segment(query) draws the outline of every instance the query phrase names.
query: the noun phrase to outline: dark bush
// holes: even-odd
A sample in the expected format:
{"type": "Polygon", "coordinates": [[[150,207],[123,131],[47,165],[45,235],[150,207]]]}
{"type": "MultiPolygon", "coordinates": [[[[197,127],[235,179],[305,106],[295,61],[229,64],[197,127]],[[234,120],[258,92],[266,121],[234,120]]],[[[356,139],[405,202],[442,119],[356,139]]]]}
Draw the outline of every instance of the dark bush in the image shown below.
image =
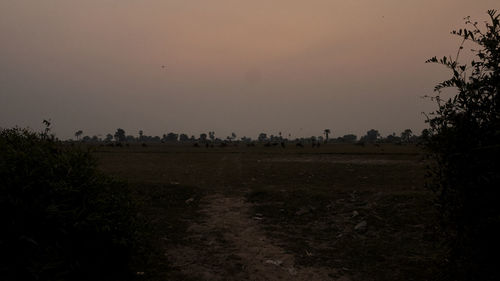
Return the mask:
{"type": "Polygon", "coordinates": [[[442,215],[444,240],[448,242],[448,278],[454,280],[500,280],[500,272],[497,267],[500,263],[498,256],[500,249],[500,97],[500,19],[496,11],[487,11],[490,17],[484,28],[466,18],[467,28],[452,32],[462,38],[463,42],[456,57],[433,58],[428,61],[445,65],[452,73],[452,77],[436,86],[435,91],[439,94],[433,98],[438,102],[438,110],[431,115],[428,120],[430,127],[426,145],[435,164],[430,170],[433,177],[432,187],[438,195],[438,206],[442,215]],[[467,64],[462,64],[458,61],[460,53],[465,43],[471,43],[475,45],[473,50],[474,60],[467,64]],[[446,88],[457,88],[458,94],[445,99],[441,90],[446,88]]]}
{"type": "Polygon", "coordinates": [[[0,280],[127,280],[130,276],[128,267],[134,240],[133,206],[127,191],[126,185],[102,174],[97,170],[95,161],[88,152],[74,147],[68,147],[56,141],[53,136],[48,136],[48,130],[43,133],[34,133],[24,129],[3,129],[0,133],[0,218],[2,228],[0,232],[0,280]]]}

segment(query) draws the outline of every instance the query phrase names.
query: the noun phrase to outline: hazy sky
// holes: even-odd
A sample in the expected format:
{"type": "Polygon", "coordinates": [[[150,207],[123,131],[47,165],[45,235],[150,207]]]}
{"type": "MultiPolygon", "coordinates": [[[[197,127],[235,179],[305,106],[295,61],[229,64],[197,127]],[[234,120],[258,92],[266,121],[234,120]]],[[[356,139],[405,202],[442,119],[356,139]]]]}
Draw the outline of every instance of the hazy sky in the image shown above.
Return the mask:
{"type": "Polygon", "coordinates": [[[460,41],[448,33],[463,26],[463,17],[470,15],[479,21],[487,20],[486,10],[500,8],[499,0],[310,0],[84,0],[0,0],[0,127],[23,126],[39,129],[43,119],[51,119],[55,133],[62,138],[72,137],[76,130],[83,130],[85,135],[113,133],[119,126],[135,136],[140,128],[148,135],[159,135],[171,131],[198,135],[209,130],[216,132],[216,136],[224,137],[235,131],[236,135],[256,137],[259,132],[297,136],[321,135],[323,129],[330,128],[335,136],[351,133],[361,135],[371,128],[378,129],[383,135],[409,128],[419,133],[425,126],[422,111],[430,112],[436,105],[420,96],[432,93],[433,86],[450,75],[440,66],[423,63],[429,57],[455,54],[460,41]]]}

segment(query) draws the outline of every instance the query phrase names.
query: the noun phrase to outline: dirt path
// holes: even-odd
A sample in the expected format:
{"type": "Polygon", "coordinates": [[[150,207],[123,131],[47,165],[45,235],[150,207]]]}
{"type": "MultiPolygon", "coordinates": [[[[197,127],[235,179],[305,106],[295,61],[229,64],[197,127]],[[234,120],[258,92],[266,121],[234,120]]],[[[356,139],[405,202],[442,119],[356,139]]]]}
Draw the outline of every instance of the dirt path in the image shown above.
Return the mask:
{"type": "MultiPolygon", "coordinates": [[[[189,229],[188,246],[179,247],[168,251],[168,260],[185,275],[198,280],[335,280],[328,276],[335,273],[335,269],[325,268],[301,267],[295,266],[294,257],[275,244],[260,228],[259,223],[263,218],[258,215],[252,216],[250,204],[240,197],[226,197],[218,194],[202,198],[202,214],[204,218],[202,222],[193,224],[189,229]]],[[[351,280],[344,277],[336,280],[351,280]]]]}

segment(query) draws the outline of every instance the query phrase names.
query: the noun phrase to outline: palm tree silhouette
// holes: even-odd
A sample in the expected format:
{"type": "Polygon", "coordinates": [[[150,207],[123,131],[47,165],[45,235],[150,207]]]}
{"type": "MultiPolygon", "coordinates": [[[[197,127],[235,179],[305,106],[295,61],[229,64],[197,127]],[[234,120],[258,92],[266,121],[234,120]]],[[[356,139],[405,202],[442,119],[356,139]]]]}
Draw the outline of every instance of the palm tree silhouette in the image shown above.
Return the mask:
{"type": "Polygon", "coordinates": [[[331,132],[331,130],[330,129],[326,129],[324,130],[325,138],[325,143],[328,143],[329,135],[331,132]]]}

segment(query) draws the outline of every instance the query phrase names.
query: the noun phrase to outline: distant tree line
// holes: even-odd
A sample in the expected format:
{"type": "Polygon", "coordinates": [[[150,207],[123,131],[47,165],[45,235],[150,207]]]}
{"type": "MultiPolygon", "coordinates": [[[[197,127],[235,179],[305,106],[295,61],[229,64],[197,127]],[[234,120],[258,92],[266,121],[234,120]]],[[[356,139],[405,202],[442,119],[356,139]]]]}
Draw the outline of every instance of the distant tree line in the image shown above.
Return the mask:
{"type": "Polygon", "coordinates": [[[184,134],[171,132],[158,136],[149,136],[145,134],[143,130],[139,130],[138,135],[127,135],[124,129],[118,128],[113,134],[109,133],[103,138],[99,136],[82,136],[84,131],[80,130],[75,132],[76,141],[91,143],[193,143],[205,144],[252,143],[289,143],[291,142],[300,143],[359,143],[363,144],[368,143],[416,144],[421,143],[424,138],[428,135],[428,130],[424,129],[419,136],[414,134],[411,129],[406,129],[398,135],[395,133],[390,134],[385,137],[381,136],[378,130],[372,129],[368,130],[365,135],[359,137],[354,134],[348,134],[334,138],[330,137],[332,133],[330,129],[325,129],[323,132],[324,136],[316,136],[297,138],[293,139],[290,137],[283,137],[280,131],[277,135],[261,132],[256,139],[245,136],[238,138],[234,131],[231,135],[224,137],[218,138],[213,130],[206,133],[202,133],[198,136],[184,134]]]}

